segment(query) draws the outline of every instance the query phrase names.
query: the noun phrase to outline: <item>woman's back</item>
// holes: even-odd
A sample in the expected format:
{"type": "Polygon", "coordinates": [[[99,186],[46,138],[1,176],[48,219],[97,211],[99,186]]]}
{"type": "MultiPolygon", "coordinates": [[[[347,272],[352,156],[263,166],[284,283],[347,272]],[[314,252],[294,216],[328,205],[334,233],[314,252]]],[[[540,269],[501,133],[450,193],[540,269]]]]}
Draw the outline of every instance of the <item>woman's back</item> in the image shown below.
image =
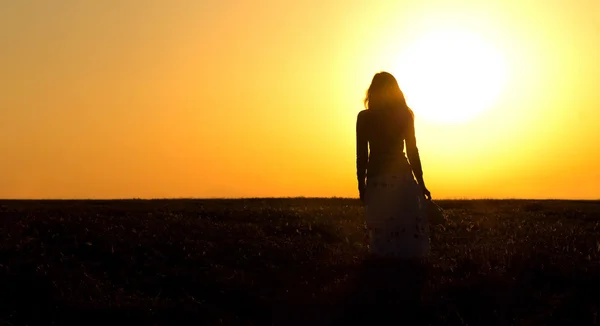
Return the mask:
{"type": "Polygon", "coordinates": [[[406,137],[407,131],[412,123],[412,118],[407,115],[402,115],[401,111],[392,109],[369,109],[360,112],[357,123],[357,136],[361,138],[368,143],[369,150],[367,166],[365,166],[369,177],[373,177],[381,175],[402,174],[411,170],[404,152],[404,142],[406,137]]]}

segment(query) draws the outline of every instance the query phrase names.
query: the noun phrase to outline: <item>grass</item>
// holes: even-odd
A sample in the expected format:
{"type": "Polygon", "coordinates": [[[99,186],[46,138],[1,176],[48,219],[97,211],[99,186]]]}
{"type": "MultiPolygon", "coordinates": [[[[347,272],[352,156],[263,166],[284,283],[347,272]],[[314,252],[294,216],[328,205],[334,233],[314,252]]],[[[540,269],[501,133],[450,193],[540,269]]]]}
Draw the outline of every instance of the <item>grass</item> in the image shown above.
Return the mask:
{"type": "Polygon", "coordinates": [[[142,325],[331,325],[349,320],[375,322],[408,317],[415,324],[446,325],[537,325],[559,324],[596,325],[600,288],[600,201],[463,200],[439,201],[449,220],[431,228],[432,253],[427,265],[411,269],[395,264],[377,265],[367,260],[366,234],[362,207],[356,199],[286,199],[208,200],[29,201],[0,201],[0,325],[105,325],[116,321],[142,325]]]}

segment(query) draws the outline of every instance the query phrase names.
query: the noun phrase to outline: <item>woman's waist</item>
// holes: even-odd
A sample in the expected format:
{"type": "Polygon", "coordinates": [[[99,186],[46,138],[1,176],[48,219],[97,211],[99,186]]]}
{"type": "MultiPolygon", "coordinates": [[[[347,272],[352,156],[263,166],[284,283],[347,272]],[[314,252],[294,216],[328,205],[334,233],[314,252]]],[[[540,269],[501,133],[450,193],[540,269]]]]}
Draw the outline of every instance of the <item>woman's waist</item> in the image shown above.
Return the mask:
{"type": "Polygon", "coordinates": [[[381,163],[370,161],[367,170],[367,177],[388,176],[401,176],[403,177],[408,176],[412,177],[412,170],[407,160],[405,158],[404,160],[392,161],[381,162],[381,163]]]}
{"type": "Polygon", "coordinates": [[[376,175],[371,174],[367,176],[367,185],[370,189],[370,187],[376,187],[379,185],[405,184],[403,185],[415,184],[416,182],[411,172],[407,171],[402,171],[404,172],[399,172],[395,173],[391,172],[374,174],[376,175]]]}
{"type": "Polygon", "coordinates": [[[369,153],[369,161],[380,162],[405,162],[407,161],[407,157],[404,152],[400,150],[386,151],[376,151],[374,150],[369,153]]]}
{"type": "Polygon", "coordinates": [[[404,153],[399,154],[391,155],[370,155],[368,163],[368,168],[372,169],[383,170],[389,169],[394,170],[403,170],[410,169],[410,165],[404,153]]]}

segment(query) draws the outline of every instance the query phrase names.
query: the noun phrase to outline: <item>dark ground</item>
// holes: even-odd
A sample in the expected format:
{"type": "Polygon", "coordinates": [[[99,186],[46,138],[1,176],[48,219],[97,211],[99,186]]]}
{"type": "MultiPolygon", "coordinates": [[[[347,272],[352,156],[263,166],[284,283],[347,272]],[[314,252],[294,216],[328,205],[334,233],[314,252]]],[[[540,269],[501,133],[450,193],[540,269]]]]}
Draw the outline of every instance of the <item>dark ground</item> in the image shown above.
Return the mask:
{"type": "Polygon", "coordinates": [[[600,291],[600,201],[524,201],[510,200],[438,201],[450,220],[432,229],[432,255],[429,263],[417,270],[405,266],[379,265],[366,261],[366,237],[361,206],[356,199],[254,199],[239,200],[0,201],[0,325],[103,325],[116,322],[140,325],[270,325],[327,325],[365,322],[369,324],[400,318],[412,320],[410,324],[453,325],[596,325],[600,291]]]}

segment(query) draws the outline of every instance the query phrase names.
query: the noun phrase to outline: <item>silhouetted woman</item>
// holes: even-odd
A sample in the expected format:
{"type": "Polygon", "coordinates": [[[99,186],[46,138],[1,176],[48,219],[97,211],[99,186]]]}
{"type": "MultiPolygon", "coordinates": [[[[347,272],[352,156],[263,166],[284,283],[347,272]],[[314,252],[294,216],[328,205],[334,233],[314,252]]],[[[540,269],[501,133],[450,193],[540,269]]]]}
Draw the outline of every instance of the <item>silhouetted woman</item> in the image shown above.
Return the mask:
{"type": "Polygon", "coordinates": [[[361,200],[366,204],[366,220],[370,236],[370,249],[373,256],[385,258],[423,258],[429,253],[429,230],[424,209],[426,199],[430,199],[430,193],[425,186],[419,154],[416,142],[413,112],[407,105],[403,94],[394,76],[386,72],[381,72],[374,75],[364,101],[366,109],[358,113],[356,127],[357,151],[357,167],[358,187],[361,200]]]}

